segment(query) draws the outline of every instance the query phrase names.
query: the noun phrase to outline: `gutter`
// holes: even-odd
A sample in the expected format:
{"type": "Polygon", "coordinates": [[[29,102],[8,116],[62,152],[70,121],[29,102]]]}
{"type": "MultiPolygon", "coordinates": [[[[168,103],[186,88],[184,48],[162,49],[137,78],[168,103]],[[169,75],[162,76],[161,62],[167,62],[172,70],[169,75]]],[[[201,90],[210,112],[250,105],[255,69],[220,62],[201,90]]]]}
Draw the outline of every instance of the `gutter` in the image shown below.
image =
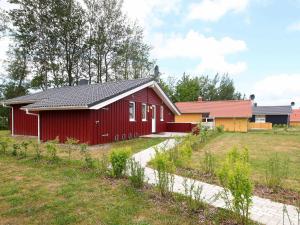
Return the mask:
{"type": "Polygon", "coordinates": [[[61,110],[80,110],[89,109],[89,107],[87,106],[77,107],[79,106],[67,106],[63,107],[44,107],[34,108],[30,108],[22,107],[21,110],[22,110],[29,111],[27,110],[34,111],[44,111],[61,110]]]}
{"type": "Polygon", "coordinates": [[[33,113],[28,111],[28,109],[26,109],[26,114],[29,115],[37,116],[38,120],[38,144],[40,144],[40,114],[33,113]]]}

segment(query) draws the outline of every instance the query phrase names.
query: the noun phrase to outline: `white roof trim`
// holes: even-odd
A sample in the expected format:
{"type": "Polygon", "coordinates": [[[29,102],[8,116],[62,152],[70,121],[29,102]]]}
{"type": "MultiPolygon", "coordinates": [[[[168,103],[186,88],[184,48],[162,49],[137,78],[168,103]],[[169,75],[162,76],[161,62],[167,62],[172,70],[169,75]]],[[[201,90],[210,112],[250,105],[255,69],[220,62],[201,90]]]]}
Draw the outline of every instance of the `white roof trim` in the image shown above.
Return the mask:
{"type": "Polygon", "coordinates": [[[180,115],[180,113],[173,103],[170,100],[164,92],[155,81],[150,81],[150,82],[128,91],[124,93],[109,99],[109,100],[102,102],[91,107],[89,109],[97,110],[115,102],[126,97],[139,91],[150,86],[152,86],[153,89],[164,102],[174,114],[180,115]]]}

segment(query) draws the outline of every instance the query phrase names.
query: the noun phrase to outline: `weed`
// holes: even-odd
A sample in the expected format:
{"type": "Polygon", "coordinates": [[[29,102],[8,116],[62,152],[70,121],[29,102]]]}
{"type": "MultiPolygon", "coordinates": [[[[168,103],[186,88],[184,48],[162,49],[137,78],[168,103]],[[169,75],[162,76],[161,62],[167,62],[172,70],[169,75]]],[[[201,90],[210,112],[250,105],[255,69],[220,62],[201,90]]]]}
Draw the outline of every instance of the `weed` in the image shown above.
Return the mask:
{"type": "Polygon", "coordinates": [[[266,182],[268,186],[276,191],[278,188],[282,186],[283,179],[287,177],[289,168],[289,159],[287,158],[280,158],[278,154],[276,153],[272,155],[267,162],[266,167],[266,182]]]}
{"type": "Polygon", "coordinates": [[[28,146],[29,146],[31,142],[23,141],[20,146],[21,147],[20,150],[20,154],[19,154],[21,158],[26,158],[27,156],[28,146]]]}
{"type": "Polygon", "coordinates": [[[10,140],[11,139],[7,138],[1,137],[0,141],[0,145],[1,151],[3,154],[6,154],[6,152],[8,148],[10,140]]]}
{"type": "Polygon", "coordinates": [[[129,162],[129,179],[133,187],[138,188],[142,188],[144,183],[145,176],[144,171],[145,173],[145,169],[137,162],[133,159],[132,158],[129,162]]]}
{"type": "Polygon", "coordinates": [[[77,148],[77,146],[79,142],[79,140],[72,138],[67,138],[67,141],[66,139],[65,143],[67,146],[67,154],[68,152],[69,162],[71,159],[71,155],[72,151],[76,150],[77,148]]]}
{"type": "Polygon", "coordinates": [[[205,151],[203,162],[203,169],[205,174],[214,175],[215,173],[216,160],[215,158],[210,151],[205,151]]]}
{"type": "Polygon", "coordinates": [[[203,186],[197,185],[195,185],[195,181],[190,182],[189,183],[187,178],[185,178],[183,182],[183,186],[185,190],[185,195],[187,199],[187,203],[188,207],[191,212],[194,212],[200,209],[204,209],[206,205],[205,204],[201,196],[203,190],[203,186]]]}
{"type": "Polygon", "coordinates": [[[55,140],[49,141],[46,143],[46,147],[48,155],[50,159],[50,162],[54,162],[58,161],[57,150],[56,143],[57,145],[58,141],[56,138],[55,140]]]}
{"type": "Polygon", "coordinates": [[[14,144],[13,144],[12,148],[13,146],[12,155],[14,156],[18,156],[20,148],[20,145],[16,143],[14,144]]]}
{"type": "Polygon", "coordinates": [[[80,147],[80,152],[83,156],[84,158],[84,162],[87,168],[94,168],[94,161],[91,156],[87,149],[87,145],[85,144],[81,144],[80,147]]]}
{"type": "Polygon", "coordinates": [[[40,160],[42,155],[42,149],[41,149],[39,144],[38,143],[34,143],[32,144],[35,154],[34,159],[36,160],[40,160]]]}

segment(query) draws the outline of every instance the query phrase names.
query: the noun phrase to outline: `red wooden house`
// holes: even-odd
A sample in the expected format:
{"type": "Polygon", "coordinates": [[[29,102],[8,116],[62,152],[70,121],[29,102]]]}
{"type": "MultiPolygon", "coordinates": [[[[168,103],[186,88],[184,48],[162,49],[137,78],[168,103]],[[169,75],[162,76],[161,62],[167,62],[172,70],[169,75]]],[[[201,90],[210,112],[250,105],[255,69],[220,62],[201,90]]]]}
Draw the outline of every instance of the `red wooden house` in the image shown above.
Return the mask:
{"type": "MultiPolygon", "coordinates": [[[[174,115],[179,115],[180,113],[176,107],[170,100],[155,80],[148,78],[142,79],[128,80],[113,82],[109,82],[102,84],[83,85],[68,87],[54,88],[46,91],[19,97],[5,101],[4,104],[11,108],[11,121],[10,125],[12,135],[22,135],[37,136],[39,140],[44,141],[52,140],[58,137],[62,143],[68,138],[74,138],[80,140],[80,142],[92,145],[128,139],[152,133],[168,131],[169,127],[174,127],[174,123],[168,127],[167,123],[174,122],[174,115]]],[[[180,131],[180,127],[175,127],[176,131],[180,131]]]]}

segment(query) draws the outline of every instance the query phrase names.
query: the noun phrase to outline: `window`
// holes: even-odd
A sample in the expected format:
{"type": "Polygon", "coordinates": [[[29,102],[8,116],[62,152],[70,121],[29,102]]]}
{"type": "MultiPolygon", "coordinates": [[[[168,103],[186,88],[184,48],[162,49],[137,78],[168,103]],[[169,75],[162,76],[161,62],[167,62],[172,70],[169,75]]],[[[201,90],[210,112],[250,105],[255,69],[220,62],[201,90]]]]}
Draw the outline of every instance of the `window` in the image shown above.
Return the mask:
{"type": "Polygon", "coordinates": [[[163,121],[164,121],[164,110],[163,106],[160,106],[160,120],[163,121]]]}
{"type": "Polygon", "coordinates": [[[129,102],[129,120],[131,121],[135,121],[135,102],[129,102]]]}
{"type": "Polygon", "coordinates": [[[256,115],[255,118],[255,123],[265,123],[266,121],[266,119],[264,115],[256,115]]]}
{"type": "Polygon", "coordinates": [[[146,104],[142,104],[142,121],[147,121],[147,105],[146,104]]]}

